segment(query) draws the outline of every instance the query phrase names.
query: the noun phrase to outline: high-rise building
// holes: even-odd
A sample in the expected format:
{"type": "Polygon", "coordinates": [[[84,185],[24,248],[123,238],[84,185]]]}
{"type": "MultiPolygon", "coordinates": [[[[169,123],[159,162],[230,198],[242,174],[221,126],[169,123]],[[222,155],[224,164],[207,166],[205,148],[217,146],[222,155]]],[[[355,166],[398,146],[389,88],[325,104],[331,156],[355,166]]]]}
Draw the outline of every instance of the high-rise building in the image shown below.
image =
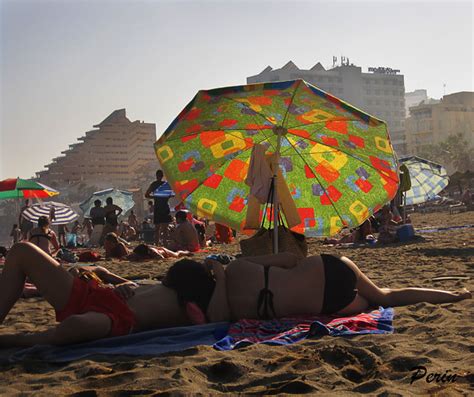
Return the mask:
{"type": "Polygon", "coordinates": [[[54,158],[50,164],[46,165],[45,170],[36,173],[38,180],[52,186],[64,187],[82,182],[82,183],[100,188],[114,187],[119,188],[127,188],[136,187],[140,176],[137,172],[152,161],[156,163],[156,157],[154,153],[153,145],[156,139],[156,129],[154,124],[137,121],[132,122],[127,118],[125,108],[113,112],[102,122],[94,126],[95,129],[86,132],[84,136],[77,138],[79,142],[69,145],[69,149],[62,152],[62,156],[54,158]]]}
{"type": "Polygon", "coordinates": [[[451,135],[462,134],[465,140],[472,146],[474,146],[474,92],[468,92],[464,91],[444,96],[440,101],[427,101],[410,108],[410,116],[406,122],[406,130],[407,148],[411,154],[419,154],[427,145],[439,143],[445,140],[451,135]]]}
{"type": "Polygon", "coordinates": [[[404,76],[398,73],[401,71],[385,67],[370,67],[368,73],[362,72],[362,68],[350,63],[342,56],[340,65],[334,64],[332,69],[326,70],[319,62],[308,70],[299,69],[291,60],[281,68],[275,70],[269,66],[259,74],[247,78],[247,83],[254,83],[302,79],[368,113],[387,122],[393,147],[400,155],[405,153],[404,148],[405,97],[404,76]]]}

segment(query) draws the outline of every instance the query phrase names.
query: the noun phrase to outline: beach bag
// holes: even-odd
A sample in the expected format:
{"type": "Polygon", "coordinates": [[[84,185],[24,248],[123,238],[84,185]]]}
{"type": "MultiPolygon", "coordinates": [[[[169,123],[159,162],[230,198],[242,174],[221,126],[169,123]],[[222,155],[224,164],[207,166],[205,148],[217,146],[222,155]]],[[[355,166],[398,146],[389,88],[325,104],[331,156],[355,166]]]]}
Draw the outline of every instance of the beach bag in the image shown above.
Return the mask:
{"type": "MultiPolygon", "coordinates": [[[[260,228],[254,235],[249,238],[240,241],[241,252],[243,257],[248,256],[268,255],[273,253],[273,243],[274,233],[273,228],[260,228]]],[[[287,229],[284,225],[278,226],[278,252],[289,252],[294,254],[300,258],[306,258],[308,251],[308,249],[305,236],[287,229]]]]}

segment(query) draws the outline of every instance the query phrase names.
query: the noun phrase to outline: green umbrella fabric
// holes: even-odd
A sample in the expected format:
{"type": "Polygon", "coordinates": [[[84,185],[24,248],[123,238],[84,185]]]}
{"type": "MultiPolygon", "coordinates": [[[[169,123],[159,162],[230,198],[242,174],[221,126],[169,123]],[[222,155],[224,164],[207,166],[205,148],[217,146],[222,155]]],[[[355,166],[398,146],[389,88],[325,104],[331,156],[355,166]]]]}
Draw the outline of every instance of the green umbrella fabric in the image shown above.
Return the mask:
{"type": "Polygon", "coordinates": [[[296,206],[302,222],[291,230],[311,236],[334,235],[345,226],[352,227],[359,225],[394,196],[399,184],[396,160],[385,122],[375,118],[302,80],[256,84],[200,91],[172,123],[154,145],[157,157],[172,188],[190,210],[197,214],[237,229],[244,227],[249,188],[245,183],[252,147],[257,144],[265,145],[267,154],[277,151],[277,132],[283,132],[279,164],[296,206]]]}
{"type": "Polygon", "coordinates": [[[0,181],[0,199],[33,198],[47,198],[59,195],[58,191],[50,187],[35,181],[31,180],[27,180],[19,178],[12,178],[0,181]]]}

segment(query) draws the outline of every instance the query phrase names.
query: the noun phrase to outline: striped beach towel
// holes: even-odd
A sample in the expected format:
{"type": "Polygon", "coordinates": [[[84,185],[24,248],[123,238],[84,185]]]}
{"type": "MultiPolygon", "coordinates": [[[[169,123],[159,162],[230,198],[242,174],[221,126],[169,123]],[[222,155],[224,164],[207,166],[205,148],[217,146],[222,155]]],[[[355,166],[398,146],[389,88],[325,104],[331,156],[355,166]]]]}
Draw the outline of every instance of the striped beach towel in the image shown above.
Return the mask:
{"type": "Polygon", "coordinates": [[[276,320],[252,320],[244,319],[230,325],[227,335],[213,346],[219,350],[230,350],[258,343],[263,343],[277,345],[285,345],[294,343],[310,337],[318,337],[326,335],[333,336],[348,336],[366,334],[382,334],[393,333],[393,308],[379,308],[379,309],[349,317],[321,316],[308,316],[284,318],[276,320]]]}

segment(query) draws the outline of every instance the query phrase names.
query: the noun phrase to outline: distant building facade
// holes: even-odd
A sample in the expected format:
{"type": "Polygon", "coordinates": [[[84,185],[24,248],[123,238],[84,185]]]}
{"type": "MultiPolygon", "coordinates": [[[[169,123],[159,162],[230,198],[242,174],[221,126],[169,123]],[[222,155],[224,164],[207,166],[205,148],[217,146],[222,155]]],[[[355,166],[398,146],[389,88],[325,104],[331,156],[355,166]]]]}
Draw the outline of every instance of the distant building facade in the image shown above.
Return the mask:
{"type": "Polygon", "coordinates": [[[369,68],[370,73],[362,73],[362,68],[351,64],[343,58],[340,65],[327,70],[319,62],[308,70],[300,69],[291,61],[281,68],[275,70],[268,66],[259,74],[247,78],[247,83],[254,83],[302,79],[372,115],[387,122],[393,147],[401,155],[405,153],[405,138],[404,134],[405,112],[405,95],[404,76],[400,74],[398,70],[383,67],[369,68]]]}
{"type": "Polygon", "coordinates": [[[413,154],[418,154],[425,146],[438,143],[443,141],[451,135],[462,133],[465,139],[473,146],[474,144],[474,92],[460,92],[444,96],[440,101],[428,100],[427,103],[423,102],[416,106],[410,108],[410,112],[411,116],[406,120],[406,137],[408,150],[413,154]]]}
{"type": "Polygon", "coordinates": [[[69,145],[69,149],[62,152],[62,156],[57,157],[49,164],[45,166],[46,170],[41,171],[36,174],[39,181],[49,185],[60,187],[82,183],[100,188],[114,187],[119,188],[126,188],[137,187],[140,177],[139,171],[151,162],[157,163],[153,147],[156,137],[156,128],[154,124],[137,121],[132,122],[127,118],[125,108],[115,111],[99,124],[95,125],[93,130],[86,132],[84,136],[77,138],[79,142],[69,145]]]}
{"type": "Polygon", "coordinates": [[[409,108],[417,105],[424,101],[428,100],[427,91],[426,89],[417,89],[417,90],[410,92],[406,92],[405,95],[405,111],[406,117],[410,116],[409,108]]]}

